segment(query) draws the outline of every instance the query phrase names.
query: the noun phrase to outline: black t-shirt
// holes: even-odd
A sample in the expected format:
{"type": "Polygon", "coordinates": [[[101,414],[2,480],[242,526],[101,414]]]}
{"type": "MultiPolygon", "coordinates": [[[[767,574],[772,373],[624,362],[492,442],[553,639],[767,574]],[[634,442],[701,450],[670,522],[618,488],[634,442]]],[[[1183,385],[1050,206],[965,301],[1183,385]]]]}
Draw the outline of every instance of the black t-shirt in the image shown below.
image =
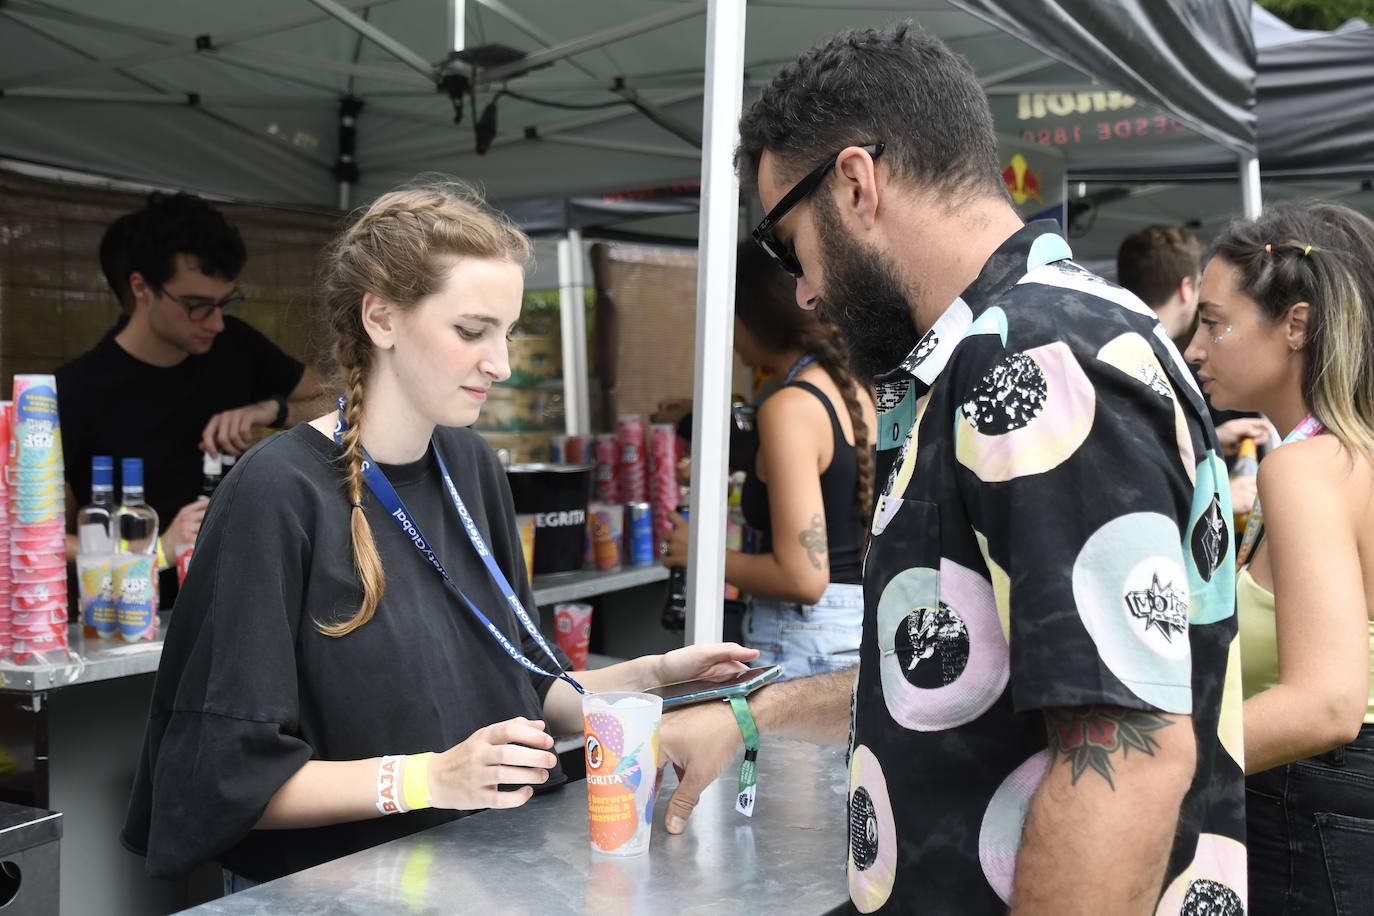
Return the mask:
{"type": "Polygon", "coordinates": [[[156,367],[131,356],[114,339],[128,321],[123,318],[93,349],[56,370],[57,386],[66,473],[79,506],[89,503],[92,455],[112,455],[115,460],[115,481],[118,488],[121,458],[144,458],[145,496],[165,528],[181,508],[199,497],[202,479],[202,456],[198,446],[206,423],[217,413],[261,401],[272,395],[289,395],[301,379],[305,366],[280,350],[262,334],[238,318],[224,316],[225,327],[206,354],[190,355],[174,367],[156,367]]]}
{"type": "MultiPolygon", "coordinates": [[[[837,413],[829,398],[817,387],[807,382],[799,381],[791,384],[815,395],[825,407],[830,419],[833,438],[833,458],[820,477],[829,557],[829,576],[832,583],[858,584],[862,582],[861,552],[866,520],[859,512],[856,502],[858,467],[856,446],[846,441],[837,413]]],[[[767,483],[759,479],[751,462],[741,493],[741,508],[746,522],[763,536],[762,552],[769,552],[772,548],[771,512],[767,483]]]]}
{"type": "MultiPolygon", "coordinates": [[[[365,509],[386,575],[386,590],[372,620],[342,638],[325,637],[312,623],[351,618],[363,595],[352,557],[349,506],[338,448],[307,423],[255,445],[226,478],[211,501],[194,561],[177,601],[158,672],[146,737],[122,838],[128,847],[146,855],[149,875],[174,878],[211,859],[250,879],[269,880],[454,819],[460,812],[433,809],[312,829],[252,830],[274,792],[309,759],[343,760],[447,750],[481,727],[518,716],[542,718],[542,701],[553,679],[530,674],[510,658],[451,592],[369,492],[365,509]]],[[[549,667],[478,558],[443,487],[432,451],[417,463],[382,468],[453,578],[478,607],[534,662],[549,667]]],[[[478,435],[466,429],[439,429],[434,439],[478,528],[527,608],[536,614],[520,548],[508,483],[495,455],[478,435]]]]}

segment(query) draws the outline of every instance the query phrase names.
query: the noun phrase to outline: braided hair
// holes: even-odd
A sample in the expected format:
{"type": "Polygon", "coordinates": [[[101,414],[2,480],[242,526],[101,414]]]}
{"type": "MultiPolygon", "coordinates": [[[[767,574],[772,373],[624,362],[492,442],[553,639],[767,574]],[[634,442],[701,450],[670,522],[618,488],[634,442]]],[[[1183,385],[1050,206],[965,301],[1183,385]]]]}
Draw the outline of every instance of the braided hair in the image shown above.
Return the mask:
{"type": "Polygon", "coordinates": [[[503,260],[523,265],[530,255],[529,241],[519,230],[491,210],[469,186],[446,180],[405,188],[381,196],[335,239],[327,252],[324,271],[323,302],[339,380],[344,390],[344,417],[347,423],[342,445],[354,562],[364,593],[359,607],[347,621],[314,621],[320,633],[341,637],[370,621],[385,590],[385,573],[362,505],[367,493],[362,471],[363,453],[364,395],[376,348],[363,326],[362,301],[367,292],[405,310],[442,289],[456,258],[468,257],[503,260]]]}
{"type": "Polygon", "coordinates": [[[764,348],[777,352],[799,349],[811,353],[830,376],[840,393],[853,429],[858,470],[854,505],[860,518],[866,521],[871,513],[874,470],[863,406],[856,392],[858,385],[850,366],[848,349],[840,329],[819,319],[815,311],[800,308],[796,303],[792,279],[774,265],[760,247],[751,241],[744,241],[738,246],[735,315],[764,348]]]}

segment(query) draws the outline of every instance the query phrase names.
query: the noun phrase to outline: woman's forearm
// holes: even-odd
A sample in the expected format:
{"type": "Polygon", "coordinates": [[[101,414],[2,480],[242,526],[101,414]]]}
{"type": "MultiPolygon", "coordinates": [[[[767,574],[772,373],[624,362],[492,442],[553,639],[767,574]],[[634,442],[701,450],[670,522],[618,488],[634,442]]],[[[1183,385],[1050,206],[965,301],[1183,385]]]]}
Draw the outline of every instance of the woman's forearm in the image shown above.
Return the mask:
{"type": "Polygon", "coordinates": [[[376,806],[380,757],[350,761],[309,761],[287,780],[272,797],[255,829],[295,829],[324,826],[379,817],[381,813],[376,806]]]}
{"type": "Polygon", "coordinates": [[[1328,751],[1352,740],[1359,730],[1361,720],[1349,714],[1336,713],[1318,697],[1311,697],[1291,686],[1279,684],[1246,700],[1243,705],[1245,773],[1252,774],[1328,751]]]}

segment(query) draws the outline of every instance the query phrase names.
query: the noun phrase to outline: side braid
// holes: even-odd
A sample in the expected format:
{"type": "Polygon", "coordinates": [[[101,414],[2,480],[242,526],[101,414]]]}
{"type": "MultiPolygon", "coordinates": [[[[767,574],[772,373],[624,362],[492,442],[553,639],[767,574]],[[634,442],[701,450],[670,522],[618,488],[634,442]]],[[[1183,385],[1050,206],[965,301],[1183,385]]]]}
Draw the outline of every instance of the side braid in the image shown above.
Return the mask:
{"type": "Polygon", "coordinates": [[[862,405],[856,391],[857,385],[848,367],[848,352],[836,329],[821,324],[818,334],[808,335],[807,346],[830,376],[839,390],[851,421],[857,462],[857,474],[855,500],[859,517],[865,522],[864,526],[865,533],[872,506],[872,493],[874,472],[873,461],[869,446],[869,432],[862,405]]]}
{"type": "Polygon", "coordinates": [[[342,440],[347,476],[347,486],[350,509],[350,525],[355,567],[363,586],[363,601],[354,616],[346,621],[327,624],[316,620],[317,627],[326,635],[340,637],[370,621],[385,590],[385,575],[362,504],[366,490],[362,471],[361,422],[363,418],[363,393],[367,370],[356,362],[346,369],[345,416],[348,425],[342,440]]]}

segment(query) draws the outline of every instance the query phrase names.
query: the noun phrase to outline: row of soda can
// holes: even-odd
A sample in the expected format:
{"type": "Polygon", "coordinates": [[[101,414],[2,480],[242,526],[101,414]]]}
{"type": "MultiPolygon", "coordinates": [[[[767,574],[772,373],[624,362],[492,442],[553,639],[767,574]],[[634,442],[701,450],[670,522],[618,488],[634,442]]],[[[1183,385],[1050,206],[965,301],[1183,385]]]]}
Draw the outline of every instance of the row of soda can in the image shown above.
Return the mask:
{"type": "Polygon", "coordinates": [[[598,502],[592,502],[587,509],[587,541],[583,564],[588,569],[611,570],[621,568],[623,564],[638,565],[650,564],[656,560],[652,518],[648,502],[633,502],[621,505],[598,502]]]}
{"type": "Polygon", "coordinates": [[[646,424],[642,414],[623,414],[617,420],[617,432],[594,436],[551,436],[551,460],[557,463],[580,464],[595,464],[595,501],[601,505],[629,505],[648,502],[651,519],[651,533],[666,531],[669,514],[680,501],[680,488],[677,482],[676,468],[685,450],[673,424],[646,424]]]}
{"type": "Polygon", "coordinates": [[[0,657],[18,664],[58,664],[67,662],[67,577],[65,541],[65,480],[55,378],[50,375],[15,375],[12,400],[0,403],[0,524],[0,657]]]}

